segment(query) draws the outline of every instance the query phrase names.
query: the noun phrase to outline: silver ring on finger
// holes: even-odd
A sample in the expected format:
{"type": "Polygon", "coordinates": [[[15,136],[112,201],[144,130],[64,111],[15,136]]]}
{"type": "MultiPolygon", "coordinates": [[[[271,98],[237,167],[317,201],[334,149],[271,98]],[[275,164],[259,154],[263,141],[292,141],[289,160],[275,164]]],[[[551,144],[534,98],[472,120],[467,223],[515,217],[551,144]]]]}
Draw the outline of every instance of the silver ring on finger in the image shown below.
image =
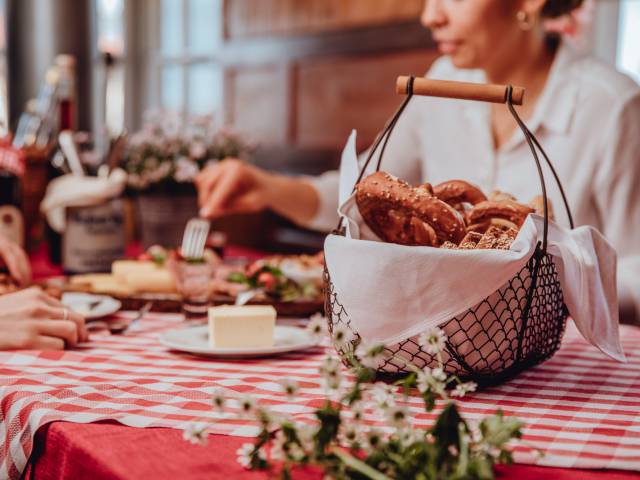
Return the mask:
{"type": "Polygon", "coordinates": [[[67,321],[69,316],[69,313],[67,308],[63,308],[63,321],[67,321]]]}

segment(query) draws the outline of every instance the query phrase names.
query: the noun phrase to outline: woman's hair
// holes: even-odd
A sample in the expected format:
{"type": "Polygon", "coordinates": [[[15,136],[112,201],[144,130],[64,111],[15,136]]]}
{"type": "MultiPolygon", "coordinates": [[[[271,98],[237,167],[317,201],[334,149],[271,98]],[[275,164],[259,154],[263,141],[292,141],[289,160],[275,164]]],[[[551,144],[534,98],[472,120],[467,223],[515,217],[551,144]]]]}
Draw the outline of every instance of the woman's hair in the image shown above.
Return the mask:
{"type": "Polygon", "coordinates": [[[569,13],[583,4],[583,0],[547,0],[541,12],[543,17],[548,18],[555,18],[569,13]]]}

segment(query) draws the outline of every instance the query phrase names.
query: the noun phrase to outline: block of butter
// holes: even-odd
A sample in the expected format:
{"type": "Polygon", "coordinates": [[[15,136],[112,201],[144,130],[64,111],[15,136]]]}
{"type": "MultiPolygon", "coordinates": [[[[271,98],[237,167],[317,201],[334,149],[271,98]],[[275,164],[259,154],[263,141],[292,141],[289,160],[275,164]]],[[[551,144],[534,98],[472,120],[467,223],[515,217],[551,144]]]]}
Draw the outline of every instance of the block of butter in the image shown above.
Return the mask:
{"type": "Polygon", "coordinates": [[[272,347],[274,342],[274,331],[276,316],[276,310],[271,306],[221,306],[210,308],[208,313],[209,325],[209,343],[211,348],[226,349],[236,348],[240,349],[253,348],[265,348],[272,347]]]}

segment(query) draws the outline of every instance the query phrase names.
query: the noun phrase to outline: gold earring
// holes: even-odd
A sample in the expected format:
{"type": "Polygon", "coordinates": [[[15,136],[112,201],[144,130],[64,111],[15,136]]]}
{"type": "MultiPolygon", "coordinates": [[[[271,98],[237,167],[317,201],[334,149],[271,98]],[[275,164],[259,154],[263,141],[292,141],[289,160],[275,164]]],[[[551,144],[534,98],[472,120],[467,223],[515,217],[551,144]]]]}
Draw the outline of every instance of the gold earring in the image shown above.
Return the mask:
{"type": "Polygon", "coordinates": [[[524,31],[528,31],[532,29],[534,25],[534,20],[532,16],[524,10],[521,10],[517,12],[516,18],[520,27],[524,31]]]}

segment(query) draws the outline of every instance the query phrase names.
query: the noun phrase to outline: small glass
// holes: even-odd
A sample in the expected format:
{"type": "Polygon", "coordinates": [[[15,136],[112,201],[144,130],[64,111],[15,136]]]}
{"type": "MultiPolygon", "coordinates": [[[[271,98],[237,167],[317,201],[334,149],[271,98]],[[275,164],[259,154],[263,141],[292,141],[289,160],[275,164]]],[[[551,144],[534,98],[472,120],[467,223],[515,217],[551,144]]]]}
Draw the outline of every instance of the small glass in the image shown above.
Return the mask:
{"type": "Polygon", "coordinates": [[[212,293],[211,282],[215,272],[215,267],[212,263],[205,261],[195,263],[187,260],[172,260],[170,267],[175,277],[178,290],[182,297],[182,307],[185,318],[189,320],[200,319],[206,319],[207,315],[208,309],[211,304],[212,293]]]}

